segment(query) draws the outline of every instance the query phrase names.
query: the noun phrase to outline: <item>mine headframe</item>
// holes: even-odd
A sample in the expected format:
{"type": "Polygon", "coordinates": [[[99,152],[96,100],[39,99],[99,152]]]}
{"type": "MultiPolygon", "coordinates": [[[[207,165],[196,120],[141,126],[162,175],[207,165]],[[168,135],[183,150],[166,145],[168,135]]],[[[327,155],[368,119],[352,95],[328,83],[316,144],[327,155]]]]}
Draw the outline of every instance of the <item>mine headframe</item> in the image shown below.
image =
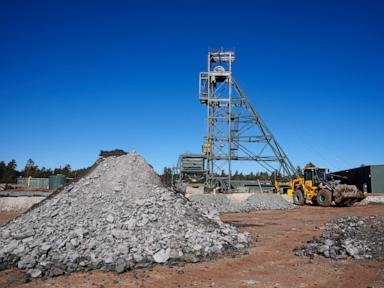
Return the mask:
{"type": "Polygon", "coordinates": [[[206,164],[206,187],[213,188],[220,184],[223,190],[231,190],[231,184],[232,172],[235,161],[253,161],[264,170],[281,174],[291,178],[296,175],[296,170],[273,135],[242,90],[239,84],[233,77],[232,69],[235,58],[235,51],[226,51],[221,50],[208,52],[208,68],[206,72],[201,72],[199,76],[199,101],[207,107],[206,125],[207,129],[202,148],[206,164]],[[221,178],[224,170],[226,176],[221,178]]]}

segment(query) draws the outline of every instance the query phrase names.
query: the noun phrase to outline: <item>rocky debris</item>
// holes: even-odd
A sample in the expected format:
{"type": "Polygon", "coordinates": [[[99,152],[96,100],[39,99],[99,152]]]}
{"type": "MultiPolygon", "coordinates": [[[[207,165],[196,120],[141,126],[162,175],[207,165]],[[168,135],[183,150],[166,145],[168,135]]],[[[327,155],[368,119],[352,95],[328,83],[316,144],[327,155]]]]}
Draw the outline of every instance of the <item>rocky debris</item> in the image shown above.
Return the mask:
{"type": "Polygon", "coordinates": [[[236,202],[232,201],[224,194],[208,194],[192,195],[188,197],[192,202],[196,203],[202,207],[207,210],[216,210],[219,212],[245,212],[265,210],[283,210],[297,208],[296,206],[286,200],[278,194],[268,193],[255,193],[249,197],[245,200],[240,202],[236,202]]]}
{"type": "Polygon", "coordinates": [[[372,195],[368,194],[368,195],[365,199],[360,202],[359,202],[354,205],[359,205],[376,204],[384,204],[384,194],[382,195],[372,195]]]}
{"type": "Polygon", "coordinates": [[[295,255],[302,256],[312,256],[316,254],[329,258],[336,259],[344,259],[350,257],[357,259],[373,259],[384,260],[384,216],[350,216],[336,219],[326,224],[325,230],[320,237],[309,241],[305,244],[294,249],[295,255]]]}
{"type": "Polygon", "coordinates": [[[55,276],[76,271],[87,271],[93,269],[101,269],[121,273],[129,269],[151,265],[157,263],[196,262],[246,248],[250,240],[249,234],[237,232],[236,228],[220,221],[217,214],[202,210],[200,206],[193,203],[183,196],[163,187],[159,178],[141,156],[133,152],[119,157],[111,156],[99,161],[88,175],[65,187],[59,192],[19,217],[0,227],[0,270],[14,265],[24,270],[32,277],[55,276]]]}
{"type": "Polygon", "coordinates": [[[236,210],[237,208],[237,204],[235,203],[231,203],[230,199],[229,199],[223,194],[197,194],[195,195],[191,195],[188,197],[192,202],[197,204],[201,207],[207,211],[229,212],[235,212],[234,210],[236,205],[236,210]]]}
{"type": "Polygon", "coordinates": [[[297,206],[290,203],[286,200],[279,194],[267,193],[257,193],[247,198],[245,202],[240,203],[241,207],[241,211],[246,212],[257,210],[283,210],[297,208],[297,206]]]}

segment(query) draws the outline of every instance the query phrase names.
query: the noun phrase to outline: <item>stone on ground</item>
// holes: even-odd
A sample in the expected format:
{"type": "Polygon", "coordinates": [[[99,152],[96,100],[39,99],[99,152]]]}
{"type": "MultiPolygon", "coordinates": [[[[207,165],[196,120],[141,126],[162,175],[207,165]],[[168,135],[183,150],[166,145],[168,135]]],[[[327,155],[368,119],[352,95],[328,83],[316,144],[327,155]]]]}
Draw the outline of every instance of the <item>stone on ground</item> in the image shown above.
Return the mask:
{"type": "Polygon", "coordinates": [[[350,257],[356,259],[373,259],[384,260],[384,216],[350,216],[337,219],[327,223],[324,231],[320,237],[309,241],[305,244],[294,249],[295,255],[302,256],[312,256],[316,254],[321,255],[327,258],[338,259],[344,259],[350,257]]]}

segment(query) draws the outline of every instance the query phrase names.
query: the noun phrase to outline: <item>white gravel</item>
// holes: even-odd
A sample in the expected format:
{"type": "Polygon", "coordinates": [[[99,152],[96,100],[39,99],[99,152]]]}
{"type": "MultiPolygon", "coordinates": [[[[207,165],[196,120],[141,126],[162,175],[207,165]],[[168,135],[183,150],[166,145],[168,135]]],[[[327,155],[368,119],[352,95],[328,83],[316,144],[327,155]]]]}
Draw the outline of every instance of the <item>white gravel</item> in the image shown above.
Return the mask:
{"type": "Polygon", "coordinates": [[[245,199],[241,201],[233,201],[230,197],[225,194],[210,194],[190,195],[189,198],[192,202],[196,203],[205,209],[213,209],[223,213],[230,212],[245,212],[265,210],[281,210],[292,209],[297,208],[297,206],[289,202],[280,195],[272,193],[254,193],[245,199]]]}
{"type": "Polygon", "coordinates": [[[94,170],[77,182],[69,185],[52,197],[45,200],[21,216],[0,227],[0,270],[10,266],[16,266],[27,271],[31,277],[54,276],[75,271],[85,271],[93,269],[111,270],[120,273],[132,268],[148,266],[154,263],[195,262],[246,248],[249,242],[249,234],[237,232],[236,228],[220,221],[217,214],[203,210],[183,196],[163,187],[159,178],[141,156],[133,152],[127,155],[107,158],[99,163],[94,170]]]}

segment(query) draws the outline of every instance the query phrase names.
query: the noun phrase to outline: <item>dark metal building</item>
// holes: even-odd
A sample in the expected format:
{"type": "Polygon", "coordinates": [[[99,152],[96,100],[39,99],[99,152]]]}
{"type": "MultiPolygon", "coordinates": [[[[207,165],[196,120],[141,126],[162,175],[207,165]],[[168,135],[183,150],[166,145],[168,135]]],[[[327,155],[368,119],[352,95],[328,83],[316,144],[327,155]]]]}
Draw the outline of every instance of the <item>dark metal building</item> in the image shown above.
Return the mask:
{"type": "Polygon", "coordinates": [[[356,168],[334,172],[332,172],[333,178],[337,180],[340,180],[342,184],[346,184],[355,185],[362,191],[370,193],[384,193],[384,165],[371,165],[369,166],[364,166],[356,168]]]}

